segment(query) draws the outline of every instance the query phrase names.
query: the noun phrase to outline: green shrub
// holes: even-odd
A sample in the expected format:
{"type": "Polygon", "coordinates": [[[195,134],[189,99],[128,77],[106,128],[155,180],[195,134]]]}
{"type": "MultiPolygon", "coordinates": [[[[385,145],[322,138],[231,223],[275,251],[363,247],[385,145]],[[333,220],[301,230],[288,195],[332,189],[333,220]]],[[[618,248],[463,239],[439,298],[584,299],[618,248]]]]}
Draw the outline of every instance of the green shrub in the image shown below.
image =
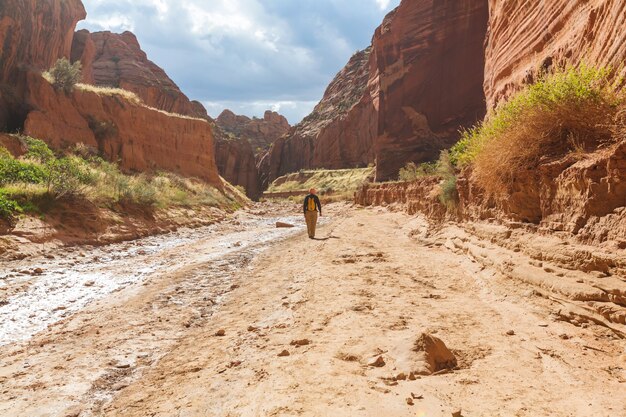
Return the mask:
{"type": "Polygon", "coordinates": [[[618,91],[621,80],[614,80],[614,72],[609,68],[596,68],[583,64],[576,67],[570,66],[542,75],[536,83],[527,87],[494,110],[482,123],[462,133],[462,139],[450,150],[451,162],[458,166],[472,166],[474,180],[490,195],[507,195],[519,172],[535,168],[542,159],[561,157],[566,154],[595,149],[603,143],[614,140],[613,126],[617,114],[624,103],[624,95],[618,91]]]}
{"type": "Polygon", "coordinates": [[[80,61],[76,61],[73,65],[67,58],[60,58],[48,72],[54,87],[62,90],[67,93],[71,92],[76,84],[80,83],[82,76],[82,66],[80,61]]]}
{"type": "Polygon", "coordinates": [[[441,185],[441,193],[439,197],[440,202],[446,206],[449,211],[457,207],[459,202],[459,196],[457,188],[457,176],[449,176],[441,185]]]}
{"type": "Polygon", "coordinates": [[[48,172],[47,183],[49,193],[54,195],[58,199],[68,196],[77,196],[82,194],[88,185],[93,184],[96,180],[96,176],[89,168],[83,159],[70,156],[59,159],[53,159],[46,164],[48,172]]]}
{"type": "Polygon", "coordinates": [[[42,162],[46,162],[54,158],[54,154],[47,144],[41,140],[37,139],[27,136],[21,136],[20,139],[26,146],[28,150],[26,154],[27,158],[36,160],[42,162]]]}
{"type": "Polygon", "coordinates": [[[47,176],[47,172],[42,166],[32,163],[20,161],[13,158],[9,155],[0,155],[0,185],[16,182],[35,184],[43,183],[47,176]]]}
{"type": "Polygon", "coordinates": [[[12,223],[13,223],[17,214],[21,213],[22,210],[18,203],[10,198],[0,191],[0,218],[4,219],[12,223]]]}

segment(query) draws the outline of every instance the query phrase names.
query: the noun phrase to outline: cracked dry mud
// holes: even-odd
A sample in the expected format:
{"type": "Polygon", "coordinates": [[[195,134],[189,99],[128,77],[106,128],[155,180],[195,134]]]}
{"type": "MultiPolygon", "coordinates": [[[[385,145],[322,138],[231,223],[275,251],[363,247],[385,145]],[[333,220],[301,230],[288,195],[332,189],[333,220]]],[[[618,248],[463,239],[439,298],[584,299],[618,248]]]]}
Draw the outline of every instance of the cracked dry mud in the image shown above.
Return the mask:
{"type": "MultiPolygon", "coordinates": [[[[0,349],[0,416],[449,416],[460,411],[463,416],[626,416],[626,356],[622,316],[625,283],[620,271],[601,277],[599,273],[566,270],[564,263],[539,261],[509,241],[500,245],[486,229],[467,230],[451,224],[434,230],[424,219],[378,209],[360,209],[341,204],[328,207],[328,221],[319,228],[319,241],[308,240],[300,228],[272,236],[276,215],[243,213],[207,234],[196,231],[174,245],[160,245],[139,253],[122,253],[122,261],[102,261],[102,268],[145,269],[141,277],[91,299],[78,308],[57,311],[49,326],[19,337],[16,330],[0,349]],[[427,334],[441,340],[455,357],[426,367],[423,353],[418,350],[427,334]],[[220,243],[233,249],[220,252],[220,243]]],[[[14,284],[7,305],[53,272],[58,259],[43,267],[45,275],[14,284]]],[[[101,248],[86,253],[87,262],[112,254],[113,249],[101,248]]],[[[73,268],[84,267],[79,258],[73,268]]],[[[625,254],[617,254],[617,265],[625,254]]],[[[4,309],[2,320],[10,320],[4,309]]]]}

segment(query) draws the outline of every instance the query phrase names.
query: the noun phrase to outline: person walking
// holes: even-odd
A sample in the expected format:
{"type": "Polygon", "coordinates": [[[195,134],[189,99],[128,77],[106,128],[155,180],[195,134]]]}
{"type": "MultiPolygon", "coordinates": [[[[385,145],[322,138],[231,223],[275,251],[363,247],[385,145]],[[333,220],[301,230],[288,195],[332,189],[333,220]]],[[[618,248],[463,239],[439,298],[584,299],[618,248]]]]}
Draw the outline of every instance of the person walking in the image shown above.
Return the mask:
{"type": "Polygon", "coordinates": [[[311,240],[315,238],[316,227],[318,219],[318,215],[322,217],[322,210],[320,201],[317,195],[316,196],[317,192],[315,188],[311,188],[308,195],[305,197],[303,205],[304,214],[307,227],[308,235],[311,240]]]}

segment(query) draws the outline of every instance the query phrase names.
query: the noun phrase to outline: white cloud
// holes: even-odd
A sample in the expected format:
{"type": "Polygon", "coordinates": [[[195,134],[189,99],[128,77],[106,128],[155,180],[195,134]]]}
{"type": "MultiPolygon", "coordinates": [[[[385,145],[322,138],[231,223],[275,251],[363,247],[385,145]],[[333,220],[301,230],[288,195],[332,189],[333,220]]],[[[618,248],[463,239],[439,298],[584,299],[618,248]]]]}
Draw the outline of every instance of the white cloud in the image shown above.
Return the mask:
{"type": "Polygon", "coordinates": [[[381,10],[385,10],[389,7],[390,1],[391,0],[376,0],[376,2],[380,8],[381,10]]]}
{"type": "Polygon", "coordinates": [[[190,98],[209,103],[224,103],[221,108],[216,104],[207,104],[212,115],[227,107],[246,115],[262,115],[265,109],[274,108],[286,113],[291,122],[296,122],[310,111],[334,76],[345,64],[354,51],[367,46],[374,30],[381,22],[386,9],[401,0],[288,0],[83,0],[88,14],[87,20],[78,26],[92,30],[133,31],[150,59],[162,67],[190,98]]]}

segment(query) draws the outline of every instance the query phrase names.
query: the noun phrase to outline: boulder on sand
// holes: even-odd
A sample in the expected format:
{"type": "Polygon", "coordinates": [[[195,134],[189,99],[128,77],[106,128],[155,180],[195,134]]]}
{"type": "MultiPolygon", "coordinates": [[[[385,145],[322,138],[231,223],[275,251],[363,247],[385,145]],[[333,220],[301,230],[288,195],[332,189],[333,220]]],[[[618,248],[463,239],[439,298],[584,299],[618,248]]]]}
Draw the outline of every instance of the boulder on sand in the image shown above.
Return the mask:
{"type": "Polygon", "coordinates": [[[454,369],[457,365],[457,360],[453,353],[448,349],[442,340],[427,333],[422,333],[416,341],[413,350],[419,354],[422,364],[420,369],[415,370],[415,373],[421,375],[430,375],[436,372],[448,369],[454,369]]]}
{"type": "Polygon", "coordinates": [[[291,228],[296,227],[292,224],[286,223],[284,222],[282,222],[278,221],[280,222],[276,222],[276,228],[291,228]]]}

